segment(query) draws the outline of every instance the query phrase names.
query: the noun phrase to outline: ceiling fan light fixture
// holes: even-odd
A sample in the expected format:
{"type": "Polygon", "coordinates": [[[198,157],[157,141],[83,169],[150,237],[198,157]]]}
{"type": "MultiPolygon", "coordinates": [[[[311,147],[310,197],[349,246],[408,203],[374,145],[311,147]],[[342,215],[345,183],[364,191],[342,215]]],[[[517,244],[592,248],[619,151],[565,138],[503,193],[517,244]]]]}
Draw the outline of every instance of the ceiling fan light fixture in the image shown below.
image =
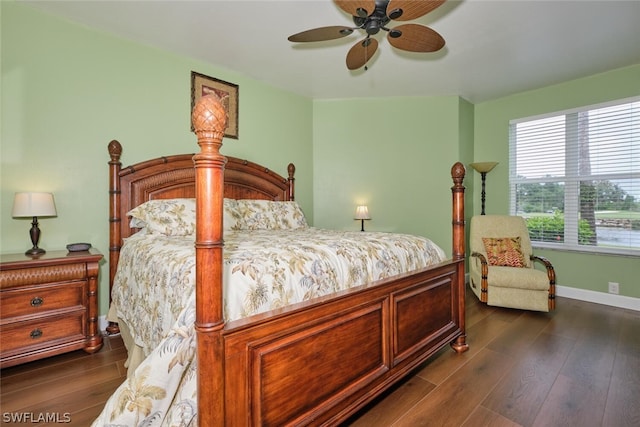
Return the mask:
{"type": "Polygon", "coordinates": [[[367,19],[366,18],[362,18],[357,16],[353,16],[353,20],[354,24],[358,27],[363,27],[363,26],[366,22],[367,19]]]}
{"type": "Polygon", "coordinates": [[[403,10],[399,8],[394,9],[388,13],[388,17],[392,20],[396,20],[403,15],[403,10]]]}
{"type": "Polygon", "coordinates": [[[366,18],[369,14],[364,8],[359,7],[356,9],[356,13],[358,17],[362,18],[366,18]]]}
{"type": "Polygon", "coordinates": [[[368,35],[374,35],[379,32],[380,28],[378,21],[374,20],[370,20],[372,21],[367,22],[365,26],[365,29],[368,35]]]}

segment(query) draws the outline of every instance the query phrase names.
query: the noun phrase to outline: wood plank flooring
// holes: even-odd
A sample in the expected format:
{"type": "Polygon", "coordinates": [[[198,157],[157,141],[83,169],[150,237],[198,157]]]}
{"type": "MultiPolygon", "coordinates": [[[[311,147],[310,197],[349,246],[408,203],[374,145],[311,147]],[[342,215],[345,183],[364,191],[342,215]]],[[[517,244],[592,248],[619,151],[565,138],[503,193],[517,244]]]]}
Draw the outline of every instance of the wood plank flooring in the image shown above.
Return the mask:
{"type": "MultiPolygon", "coordinates": [[[[467,296],[467,339],[471,350],[459,356],[447,347],[440,351],[408,378],[354,416],[346,425],[355,427],[456,426],[472,427],[479,426],[609,427],[640,426],[640,312],[620,309],[563,298],[558,298],[556,311],[549,314],[489,307],[479,304],[473,293],[467,296]]],[[[0,375],[1,425],[35,425],[23,417],[24,423],[12,423],[8,417],[26,413],[35,418],[42,414],[56,414],[58,419],[36,424],[42,426],[70,425],[86,427],[98,415],[105,401],[126,376],[124,366],[125,350],[119,337],[106,338],[104,348],[92,356],[79,351],[1,370],[0,375]]]]}
{"type": "Polygon", "coordinates": [[[640,312],[562,298],[558,298],[556,312],[540,313],[491,307],[480,305],[475,296],[467,294],[467,340],[471,350],[459,356],[449,349],[442,350],[407,380],[367,407],[348,424],[355,427],[456,426],[614,427],[640,426],[640,312]]]}
{"type": "Polygon", "coordinates": [[[106,337],[102,350],[92,355],[80,350],[0,370],[0,387],[1,425],[76,426],[88,427],[101,411],[107,399],[126,378],[126,370],[123,365],[126,358],[126,350],[120,337],[110,338],[106,337]],[[47,422],[32,423],[40,417],[56,417],[47,422]]]}

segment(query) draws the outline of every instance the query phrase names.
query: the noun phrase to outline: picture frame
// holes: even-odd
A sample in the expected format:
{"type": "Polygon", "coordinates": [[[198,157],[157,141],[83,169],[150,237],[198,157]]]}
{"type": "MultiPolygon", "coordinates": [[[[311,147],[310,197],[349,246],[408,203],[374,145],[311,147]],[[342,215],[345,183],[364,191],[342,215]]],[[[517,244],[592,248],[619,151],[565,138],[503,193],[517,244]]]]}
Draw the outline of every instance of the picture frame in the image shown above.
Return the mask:
{"type": "MultiPolygon", "coordinates": [[[[239,119],[238,114],[239,108],[239,86],[235,84],[192,71],[191,74],[191,112],[196,103],[201,97],[213,92],[219,96],[226,108],[228,113],[228,121],[224,136],[229,138],[238,139],[239,135],[239,119]]],[[[191,130],[194,131],[193,124],[191,124],[191,130]]]]}

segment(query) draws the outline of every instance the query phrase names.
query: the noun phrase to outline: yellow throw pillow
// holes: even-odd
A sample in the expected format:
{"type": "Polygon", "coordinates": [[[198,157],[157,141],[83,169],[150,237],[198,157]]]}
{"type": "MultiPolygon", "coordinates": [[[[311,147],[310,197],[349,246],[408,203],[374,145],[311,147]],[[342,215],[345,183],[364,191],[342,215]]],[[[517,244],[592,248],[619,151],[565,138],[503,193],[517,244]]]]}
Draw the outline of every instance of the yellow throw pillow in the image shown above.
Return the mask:
{"type": "Polygon", "coordinates": [[[483,242],[488,258],[489,265],[496,266],[525,267],[524,256],[521,247],[520,237],[506,237],[502,238],[482,238],[483,242]]]}

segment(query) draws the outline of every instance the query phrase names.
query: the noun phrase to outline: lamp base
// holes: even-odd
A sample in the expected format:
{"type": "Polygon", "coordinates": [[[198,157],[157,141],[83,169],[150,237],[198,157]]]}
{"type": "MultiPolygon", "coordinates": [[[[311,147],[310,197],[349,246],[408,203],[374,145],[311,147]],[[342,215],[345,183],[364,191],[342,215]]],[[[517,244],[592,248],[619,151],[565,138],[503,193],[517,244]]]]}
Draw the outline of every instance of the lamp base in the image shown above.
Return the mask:
{"type": "Polygon", "coordinates": [[[25,255],[32,256],[42,255],[43,254],[47,252],[44,249],[36,247],[33,247],[25,252],[25,255]]]}

